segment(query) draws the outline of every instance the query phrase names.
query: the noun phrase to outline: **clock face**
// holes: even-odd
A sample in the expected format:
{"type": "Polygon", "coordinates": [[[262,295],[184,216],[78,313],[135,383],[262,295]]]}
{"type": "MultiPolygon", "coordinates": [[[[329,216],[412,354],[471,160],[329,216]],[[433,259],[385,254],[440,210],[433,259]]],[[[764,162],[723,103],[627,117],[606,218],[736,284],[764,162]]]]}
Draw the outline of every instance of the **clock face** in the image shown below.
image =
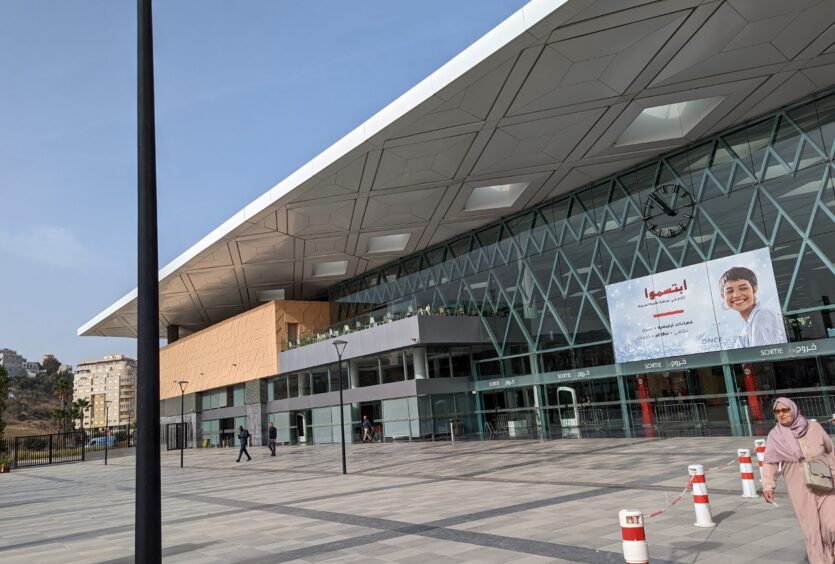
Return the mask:
{"type": "Polygon", "coordinates": [[[672,238],[684,232],[692,219],[694,210],[694,202],[689,192],[682,186],[675,184],[666,184],[658,187],[649,195],[643,206],[643,220],[647,229],[656,236],[664,238],[672,238]]]}

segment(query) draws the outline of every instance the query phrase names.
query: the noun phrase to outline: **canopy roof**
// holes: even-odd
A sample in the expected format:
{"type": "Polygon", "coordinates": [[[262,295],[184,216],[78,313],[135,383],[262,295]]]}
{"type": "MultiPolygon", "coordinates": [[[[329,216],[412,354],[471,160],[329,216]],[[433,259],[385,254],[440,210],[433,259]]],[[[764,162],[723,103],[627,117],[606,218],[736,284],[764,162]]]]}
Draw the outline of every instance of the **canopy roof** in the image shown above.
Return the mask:
{"type": "MultiPolygon", "coordinates": [[[[835,6],[834,0],[615,0],[534,0],[420,83],[215,229],[160,271],[160,328],[175,323],[187,332],[197,331],[272,299],[309,299],[323,296],[330,285],[468,231],[774,109],[835,83],[835,6]]],[[[80,335],[136,336],[137,292],[133,290],[77,330],[80,335]]]]}

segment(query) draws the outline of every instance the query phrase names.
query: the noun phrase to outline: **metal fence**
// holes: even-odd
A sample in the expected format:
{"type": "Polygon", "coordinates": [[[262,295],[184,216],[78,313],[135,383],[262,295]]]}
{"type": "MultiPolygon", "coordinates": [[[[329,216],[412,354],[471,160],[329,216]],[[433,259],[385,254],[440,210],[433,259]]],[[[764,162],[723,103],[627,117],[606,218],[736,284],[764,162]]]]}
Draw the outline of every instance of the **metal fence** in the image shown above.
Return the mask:
{"type": "Polygon", "coordinates": [[[827,395],[819,395],[815,396],[801,396],[793,398],[801,413],[808,418],[814,418],[820,421],[826,421],[832,418],[835,411],[835,396],[827,395]]]}
{"type": "Polygon", "coordinates": [[[60,433],[11,437],[0,440],[0,459],[8,458],[13,469],[67,462],[84,461],[90,452],[134,446],[133,433],[127,426],[102,429],[89,429],[60,433]]]}
{"type": "Polygon", "coordinates": [[[64,462],[83,461],[85,457],[85,446],[83,437],[80,432],[61,433],[8,438],[0,442],[0,457],[9,459],[13,468],[37,466],[64,462]]]}
{"type": "Polygon", "coordinates": [[[190,433],[190,422],[180,423],[170,423],[166,425],[165,434],[166,451],[179,450],[183,448],[188,448],[188,443],[187,438],[190,433]]]}

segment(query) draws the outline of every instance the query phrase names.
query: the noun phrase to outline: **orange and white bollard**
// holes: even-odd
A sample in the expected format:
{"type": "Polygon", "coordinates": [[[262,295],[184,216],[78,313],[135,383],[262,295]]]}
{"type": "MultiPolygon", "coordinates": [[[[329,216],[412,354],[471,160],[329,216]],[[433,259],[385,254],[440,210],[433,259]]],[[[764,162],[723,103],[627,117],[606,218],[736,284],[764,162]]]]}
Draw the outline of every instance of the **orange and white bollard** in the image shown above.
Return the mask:
{"type": "Polygon", "coordinates": [[[708,528],[716,525],[712,518],[703,465],[689,465],[688,472],[691,477],[692,490],[696,519],[695,526],[708,528]]]}
{"type": "Polygon", "coordinates": [[[649,564],[648,549],[645,534],[642,512],[637,510],[629,510],[625,509],[620,511],[618,515],[622,533],[623,547],[623,551],[626,564],[649,564]]]}
{"type": "Polygon", "coordinates": [[[740,469],[740,475],[742,483],[742,497],[747,498],[757,498],[756,486],[754,480],[753,468],[749,449],[738,449],[738,458],[740,469]]]}
{"type": "Polygon", "coordinates": [[[765,455],[765,451],[766,441],[763,439],[758,439],[754,441],[755,447],[756,456],[758,463],[759,474],[760,478],[761,483],[763,479],[763,468],[765,455]]]}

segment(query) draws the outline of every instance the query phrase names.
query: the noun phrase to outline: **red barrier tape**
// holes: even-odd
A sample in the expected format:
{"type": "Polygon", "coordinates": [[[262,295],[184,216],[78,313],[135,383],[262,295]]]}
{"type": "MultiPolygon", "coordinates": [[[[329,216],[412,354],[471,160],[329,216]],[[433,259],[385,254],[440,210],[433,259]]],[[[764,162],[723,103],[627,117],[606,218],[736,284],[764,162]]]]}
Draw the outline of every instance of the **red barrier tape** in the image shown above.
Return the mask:
{"type": "MultiPolygon", "coordinates": [[[[697,478],[700,482],[704,482],[704,478],[700,476],[695,476],[690,479],[685,487],[679,495],[670,502],[663,509],[647,514],[642,515],[644,519],[652,518],[661,514],[668,510],[682,500],[688,491],[692,491],[692,485],[697,478]]],[[[712,468],[704,470],[705,474],[712,471],[717,471],[738,464],[737,457],[728,462],[712,468]]]]}
{"type": "Polygon", "coordinates": [[[729,467],[733,465],[738,464],[738,462],[736,458],[735,458],[730,461],[726,463],[713,468],[707,469],[705,469],[705,474],[712,471],[716,471],[729,467]]]}
{"type": "Polygon", "coordinates": [[[659,515],[663,513],[682,500],[689,490],[691,492],[693,480],[689,480],[687,484],[680,494],[675,498],[667,504],[667,506],[662,509],[649,514],[643,514],[644,519],[652,518],[659,515]]]}

